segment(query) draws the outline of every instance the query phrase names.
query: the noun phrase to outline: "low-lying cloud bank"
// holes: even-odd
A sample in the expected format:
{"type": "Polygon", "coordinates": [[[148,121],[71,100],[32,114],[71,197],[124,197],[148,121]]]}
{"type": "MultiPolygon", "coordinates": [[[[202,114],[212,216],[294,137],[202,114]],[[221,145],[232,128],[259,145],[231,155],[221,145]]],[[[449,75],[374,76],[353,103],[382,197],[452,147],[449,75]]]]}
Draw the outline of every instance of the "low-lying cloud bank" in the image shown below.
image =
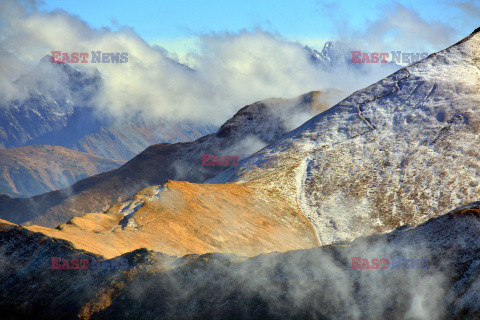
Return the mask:
{"type": "MultiPolygon", "coordinates": [[[[309,53],[302,44],[288,40],[277,34],[272,34],[259,29],[252,31],[243,30],[233,33],[213,33],[199,37],[200,51],[189,55],[189,60],[194,62],[194,70],[170,58],[175,55],[158,46],[149,44],[130,28],[124,27],[114,31],[107,28],[94,29],[78,17],[61,10],[50,12],[40,10],[35,2],[19,2],[7,0],[0,4],[0,25],[3,34],[0,38],[0,105],[6,105],[14,99],[22,100],[27,96],[26,89],[12,81],[31,70],[41,58],[52,51],[89,53],[88,63],[70,65],[83,68],[99,68],[104,84],[94,103],[101,111],[123,117],[140,113],[178,119],[203,120],[219,124],[245,105],[269,97],[293,97],[309,91],[333,88],[350,93],[383,78],[394,70],[385,64],[370,65],[361,72],[347,63],[326,71],[321,64],[314,64],[309,53]],[[128,63],[91,63],[91,51],[128,53],[128,63]]],[[[401,41],[407,34],[410,38],[415,25],[421,27],[422,40],[438,46],[445,45],[438,38],[440,32],[444,39],[450,39],[454,30],[437,22],[430,24],[410,10],[398,5],[391,8],[390,17],[398,15],[397,19],[382,20],[370,22],[362,41],[351,42],[352,48],[376,50],[368,45],[385,41],[384,35],[393,30],[401,41]],[[380,28],[383,32],[376,37],[372,31],[380,28]]],[[[60,87],[63,80],[53,76],[42,78],[46,86],[60,87]]],[[[338,36],[345,41],[352,41],[353,37],[338,36]]],[[[396,46],[393,50],[403,50],[396,46]]]]}

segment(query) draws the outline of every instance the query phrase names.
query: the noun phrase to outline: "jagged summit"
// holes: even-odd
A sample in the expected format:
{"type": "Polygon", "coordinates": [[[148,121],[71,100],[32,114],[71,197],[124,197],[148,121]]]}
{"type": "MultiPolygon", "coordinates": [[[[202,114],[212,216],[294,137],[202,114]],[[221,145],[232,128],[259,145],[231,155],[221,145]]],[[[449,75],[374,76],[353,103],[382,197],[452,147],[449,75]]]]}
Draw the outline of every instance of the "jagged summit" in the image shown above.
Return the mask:
{"type": "Polygon", "coordinates": [[[350,49],[347,45],[342,42],[336,41],[327,41],[320,52],[308,46],[304,47],[310,55],[312,62],[321,64],[327,70],[331,70],[333,67],[341,65],[349,65],[351,58],[350,49]]]}
{"type": "Polygon", "coordinates": [[[45,55],[44,57],[40,59],[39,64],[43,64],[52,63],[52,59],[53,59],[51,55],[45,55]]]}

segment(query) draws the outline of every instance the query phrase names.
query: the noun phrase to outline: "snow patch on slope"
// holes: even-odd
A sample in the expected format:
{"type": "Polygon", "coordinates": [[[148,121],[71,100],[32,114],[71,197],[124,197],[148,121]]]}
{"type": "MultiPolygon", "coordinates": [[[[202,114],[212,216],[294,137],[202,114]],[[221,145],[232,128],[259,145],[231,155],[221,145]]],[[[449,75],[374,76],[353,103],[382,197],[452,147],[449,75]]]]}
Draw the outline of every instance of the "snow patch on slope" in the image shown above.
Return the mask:
{"type": "Polygon", "coordinates": [[[159,186],[154,186],[147,189],[152,189],[152,194],[150,195],[146,192],[141,195],[137,195],[128,201],[122,204],[120,208],[120,213],[124,214],[124,218],[120,221],[120,225],[122,225],[122,228],[131,227],[136,230],[138,226],[133,217],[134,214],[144,205],[146,201],[150,201],[159,200],[161,192],[165,189],[165,186],[159,186]]]}
{"type": "Polygon", "coordinates": [[[254,175],[249,173],[252,169],[244,162],[237,168],[227,170],[209,182],[220,182],[252,183],[260,186],[267,180],[269,187],[279,190],[295,189],[298,203],[304,214],[316,229],[322,244],[351,239],[367,234],[390,231],[403,224],[416,225],[453,208],[478,199],[480,195],[480,98],[479,90],[480,74],[477,62],[480,56],[480,34],[476,34],[457,44],[399,71],[384,79],[354,94],[253,155],[250,159],[263,159],[274,154],[282,164],[284,160],[296,171],[293,179],[280,168],[275,172],[254,170],[254,175]]]}

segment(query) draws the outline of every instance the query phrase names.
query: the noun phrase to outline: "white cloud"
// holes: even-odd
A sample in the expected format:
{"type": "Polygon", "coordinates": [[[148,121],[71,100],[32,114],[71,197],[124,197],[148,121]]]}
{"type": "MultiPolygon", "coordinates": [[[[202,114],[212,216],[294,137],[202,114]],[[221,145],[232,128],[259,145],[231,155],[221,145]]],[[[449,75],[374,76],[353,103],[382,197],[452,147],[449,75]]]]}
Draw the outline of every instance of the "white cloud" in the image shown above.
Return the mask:
{"type": "Polygon", "coordinates": [[[361,49],[373,51],[381,51],[388,52],[393,51],[414,52],[437,51],[447,47],[460,39],[456,38],[458,34],[454,27],[439,20],[427,20],[412,8],[408,8],[397,2],[392,2],[387,4],[382,5],[381,10],[380,18],[373,20],[367,20],[362,31],[356,30],[349,25],[348,21],[344,21],[344,24],[338,33],[340,38],[347,42],[356,44],[361,49]]]}
{"type": "MultiPolygon", "coordinates": [[[[195,72],[175,61],[175,55],[156,45],[150,45],[129,28],[119,28],[117,32],[109,29],[94,29],[79,18],[62,11],[47,12],[36,9],[34,4],[23,6],[16,2],[8,0],[0,4],[0,18],[4,34],[0,39],[0,85],[1,99],[5,100],[20,95],[17,89],[10,85],[11,81],[35,66],[42,57],[54,50],[65,52],[90,52],[99,50],[103,52],[128,52],[128,64],[95,64],[87,63],[88,67],[97,67],[102,73],[105,83],[102,94],[95,103],[100,109],[122,117],[139,112],[167,117],[212,121],[219,124],[229,118],[242,106],[271,97],[293,97],[315,89],[334,88],[352,92],[384,77],[391,71],[381,66],[372,66],[372,72],[359,76],[347,65],[329,74],[313,64],[301,44],[261,30],[203,35],[198,38],[199,51],[183,56],[195,66],[195,72]]],[[[391,21],[386,19],[374,23],[371,27],[384,26],[388,29],[397,28],[406,29],[405,24],[420,26],[409,33],[425,33],[424,39],[431,41],[435,31],[444,32],[442,27],[434,27],[430,33],[426,23],[401,6],[397,6],[398,17],[390,16],[391,21]]],[[[407,34],[401,34],[401,39],[406,39],[407,34]]],[[[55,79],[43,79],[50,82],[55,79]]]]}
{"type": "Polygon", "coordinates": [[[471,18],[477,19],[480,15],[480,5],[478,2],[471,0],[467,1],[464,1],[454,2],[454,5],[458,7],[463,13],[471,18]]]}

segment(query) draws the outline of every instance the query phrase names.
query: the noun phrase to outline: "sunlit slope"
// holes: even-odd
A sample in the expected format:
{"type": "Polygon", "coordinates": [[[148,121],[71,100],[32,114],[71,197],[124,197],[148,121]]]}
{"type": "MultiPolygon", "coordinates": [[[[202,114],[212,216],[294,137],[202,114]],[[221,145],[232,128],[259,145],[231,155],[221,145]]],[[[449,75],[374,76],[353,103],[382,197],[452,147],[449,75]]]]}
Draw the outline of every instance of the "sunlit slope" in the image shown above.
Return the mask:
{"type": "Polygon", "coordinates": [[[217,185],[170,181],[161,189],[153,187],[142,190],[130,201],[117,205],[110,209],[108,214],[88,214],[74,218],[67,224],[62,224],[57,230],[36,226],[27,227],[30,231],[38,231],[53,237],[71,241],[74,247],[108,257],[113,257],[140,248],[144,248],[173,255],[198,254],[213,252],[233,253],[250,256],[262,253],[314,247],[319,244],[310,222],[293,207],[276,198],[249,187],[231,184],[217,185]]]}
{"type": "Polygon", "coordinates": [[[226,167],[216,166],[202,166],[202,154],[237,156],[241,158],[253,153],[287,133],[315,115],[331,106],[340,93],[336,89],[323,92],[311,92],[292,99],[273,98],[251,104],[241,109],[230,119],[224,123],[216,133],[205,136],[192,142],[152,145],[123,166],[110,172],[86,178],[63,190],[48,193],[26,199],[14,200],[0,198],[0,217],[13,222],[24,224],[31,223],[49,227],[54,227],[84,213],[103,212],[116,203],[125,201],[147,186],[163,184],[169,180],[183,180],[193,182],[202,182],[220,173],[226,167]]]}

